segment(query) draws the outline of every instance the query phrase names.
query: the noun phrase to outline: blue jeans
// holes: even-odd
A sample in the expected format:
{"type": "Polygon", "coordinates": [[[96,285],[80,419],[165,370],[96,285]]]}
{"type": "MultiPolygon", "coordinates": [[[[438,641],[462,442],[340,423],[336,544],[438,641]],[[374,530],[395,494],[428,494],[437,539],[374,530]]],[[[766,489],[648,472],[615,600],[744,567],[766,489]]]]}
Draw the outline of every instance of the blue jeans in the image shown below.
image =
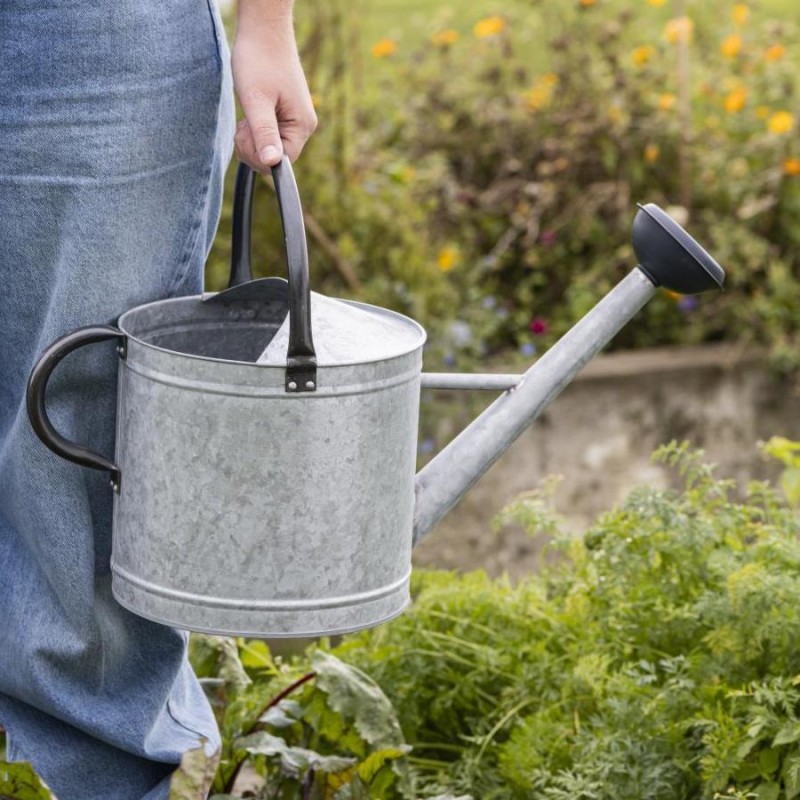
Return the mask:
{"type": "MultiPolygon", "coordinates": [[[[186,658],[186,635],[127,613],[112,598],[110,572],[112,494],[107,475],[63,462],[36,439],[25,412],[24,393],[29,370],[47,343],[79,325],[113,322],[125,309],[156,299],[202,291],[202,269],[218,221],[224,172],[231,153],[234,117],[227,46],[212,0],[1,0],[0,15],[0,723],[7,728],[9,760],[30,760],[61,800],[161,800],[168,795],[169,776],[185,751],[198,746],[201,735],[212,749],[219,741],[212,713],[186,658]]],[[[116,357],[111,343],[103,343],[70,355],[56,371],[48,391],[48,408],[56,428],[69,438],[111,456],[114,446],[116,357]]]]}

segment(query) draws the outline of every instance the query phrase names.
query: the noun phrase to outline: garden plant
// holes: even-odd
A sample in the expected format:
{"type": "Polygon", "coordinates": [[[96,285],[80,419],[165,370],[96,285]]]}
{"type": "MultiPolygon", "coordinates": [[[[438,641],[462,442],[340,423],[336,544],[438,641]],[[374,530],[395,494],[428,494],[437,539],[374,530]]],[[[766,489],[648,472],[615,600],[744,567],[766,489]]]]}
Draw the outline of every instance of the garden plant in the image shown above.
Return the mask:
{"type": "MultiPolygon", "coordinates": [[[[555,536],[555,565],[514,585],[479,573],[418,572],[412,608],[396,621],[335,643],[321,642],[297,657],[275,657],[264,642],[194,636],[192,657],[219,717],[224,748],[212,759],[200,749],[189,753],[173,783],[172,800],[200,800],[209,785],[216,800],[250,796],[265,800],[381,798],[550,798],[554,800],[713,800],[792,800],[800,795],[800,530],[800,444],[774,438],[764,449],[786,465],[778,488],[757,481],[743,488],[719,477],[686,445],[669,444],[655,454],[683,475],[681,491],[639,488],[580,537],[563,532],[546,488],[520,497],[498,519],[555,536]],[[236,789],[246,777],[251,790],[236,789]]],[[[0,795],[38,800],[49,796],[23,764],[0,766],[0,795]]]]}
{"type": "MultiPolygon", "coordinates": [[[[427,25],[372,41],[364,59],[355,58],[359,20],[346,2],[309,3],[302,21],[305,60],[322,125],[297,166],[311,243],[314,284],[330,294],[353,297],[408,312],[432,331],[429,362],[470,366],[485,359],[506,362],[519,350],[526,358],[548,346],[611,287],[632,264],[629,232],[636,202],[654,201],[669,209],[729,269],[728,291],[700,306],[693,298],[663,295],[617,341],[615,347],[730,341],[768,345],[776,365],[791,370],[796,364],[800,298],[797,279],[800,234],[800,151],[797,146],[798,65],[790,45],[798,36],[793,18],[768,14],[766,4],[637,0],[513,3],[504,12],[457,25],[432,11],[427,25]]],[[[261,225],[257,263],[263,274],[280,273],[277,227],[261,225]]],[[[223,284],[227,256],[223,234],[208,276],[213,287],[223,284]]]]}

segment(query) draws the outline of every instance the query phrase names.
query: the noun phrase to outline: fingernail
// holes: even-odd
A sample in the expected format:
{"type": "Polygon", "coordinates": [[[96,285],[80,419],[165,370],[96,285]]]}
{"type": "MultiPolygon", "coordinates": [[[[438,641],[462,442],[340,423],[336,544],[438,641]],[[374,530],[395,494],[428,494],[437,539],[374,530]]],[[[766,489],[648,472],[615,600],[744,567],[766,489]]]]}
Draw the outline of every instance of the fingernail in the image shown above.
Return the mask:
{"type": "Polygon", "coordinates": [[[274,163],[280,155],[280,151],[275,146],[269,145],[262,149],[260,153],[260,159],[266,164],[274,163]]]}

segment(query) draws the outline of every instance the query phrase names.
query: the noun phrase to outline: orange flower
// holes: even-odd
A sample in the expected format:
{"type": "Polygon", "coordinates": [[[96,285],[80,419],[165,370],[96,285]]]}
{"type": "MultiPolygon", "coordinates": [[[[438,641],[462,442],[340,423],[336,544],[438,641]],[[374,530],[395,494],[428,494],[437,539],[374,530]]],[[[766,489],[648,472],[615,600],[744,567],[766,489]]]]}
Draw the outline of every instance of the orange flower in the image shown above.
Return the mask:
{"type": "Polygon", "coordinates": [[[722,41],[720,48],[722,55],[727,58],[732,59],[739,55],[742,49],[743,44],[742,37],[738,34],[731,34],[722,41]]]}
{"type": "Polygon", "coordinates": [[[370,51],[372,56],[377,59],[389,57],[397,51],[397,43],[392,38],[383,38],[378,41],[372,46],[370,51]]]}
{"type": "Polygon", "coordinates": [[[631,59],[636,66],[642,66],[648,63],[656,53],[655,48],[649,45],[644,45],[634,48],[631,54],[631,59]]]}
{"type": "Polygon", "coordinates": [[[584,7],[588,7],[592,6],[596,4],[596,0],[579,0],[581,6],[584,7]]]}
{"type": "Polygon", "coordinates": [[[746,103],[747,97],[747,90],[743,87],[737,87],[730,92],[725,98],[723,105],[726,112],[730,114],[738,113],[742,111],[746,103]]]}
{"type": "Polygon", "coordinates": [[[658,105],[659,110],[663,111],[667,111],[671,110],[675,106],[677,99],[675,95],[671,93],[665,93],[659,96],[658,105]]]}
{"type": "Polygon", "coordinates": [[[764,53],[765,60],[769,62],[776,62],[782,60],[786,54],[786,50],[784,46],[776,43],[770,46],[764,53]]]}
{"type": "Polygon", "coordinates": [[[504,19],[498,15],[494,15],[480,20],[473,26],[473,32],[476,38],[486,38],[498,35],[505,29],[506,24],[504,19]]]}
{"type": "Polygon", "coordinates": [[[800,158],[792,157],[784,160],[783,165],[783,170],[784,174],[794,177],[800,176],[800,158]]]}
{"type": "Polygon", "coordinates": [[[748,19],[750,14],[750,8],[744,3],[737,3],[733,6],[732,13],[732,18],[735,24],[740,27],[744,26],[748,19]]]}
{"type": "Polygon", "coordinates": [[[666,41],[672,44],[683,43],[688,43],[692,41],[694,29],[694,22],[690,17],[686,16],[674,18],[668,21],[664,30],[664,37],[666,41]]]}
{"type": "Polygon", "coordinates": [[[789,134],[793,129],[795,124],[795,120],[793,114],[787,111],[779,111],[772,114],[767,121],[767,126],[770,133],[777,135],[789,134]]]}
{"type": "Polygon", "coordinates": [[[432,38],[432,43],[438,47],[448,47],[456,43],[460,37],[459,32],[453,29],[446,29],[436,33],[432,38]]]}
{"type": "Polygon", "coordinates": [[[660,148],[657,144],[651,143],[646,146],[644,153],[644,157],[645,161],[649,164],[653,164],[657,162],[660,156],[660,148]]]}

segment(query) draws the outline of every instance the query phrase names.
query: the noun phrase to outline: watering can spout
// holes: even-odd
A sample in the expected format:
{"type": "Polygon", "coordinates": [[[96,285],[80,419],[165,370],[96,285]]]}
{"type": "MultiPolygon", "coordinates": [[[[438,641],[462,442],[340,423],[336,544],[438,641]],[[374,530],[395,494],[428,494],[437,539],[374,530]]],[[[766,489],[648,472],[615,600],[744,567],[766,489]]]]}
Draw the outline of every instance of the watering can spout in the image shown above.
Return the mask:
{"type": "Polygon", "coordinates": [[[683,294],[697,294],[713,288],[722,288],[724,271],[711,256],[668,215],[653,203],[640,208],[633,225],[633,245],[639,264],[608,294],[533,365],[524,373],[516,384],[502,395],[420,471],[415,480],[416,500],[413,541],[417,544],[560,393],[582,369],[655,294],[658,286],[683,294]]]}

